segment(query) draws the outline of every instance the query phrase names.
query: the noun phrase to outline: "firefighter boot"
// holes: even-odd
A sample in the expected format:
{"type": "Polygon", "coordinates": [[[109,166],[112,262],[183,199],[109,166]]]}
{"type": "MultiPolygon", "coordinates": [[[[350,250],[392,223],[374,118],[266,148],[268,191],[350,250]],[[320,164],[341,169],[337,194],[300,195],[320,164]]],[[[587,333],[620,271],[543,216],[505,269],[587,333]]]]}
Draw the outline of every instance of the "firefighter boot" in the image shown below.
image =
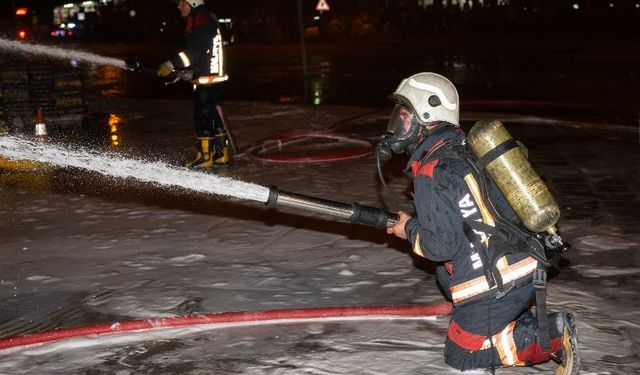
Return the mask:
{"type": "Polygon", "coordinates": [[[562,351],[557,354],[561,362],[554,372],[554,375],[575,375],[579,373],[580,367],[580,359],[578,349],[577,336],[577,332],[574,320],[572,314],[568,313],[560,314],[564,324],[562,339],[562,351]]]}
{"type": "Polygon", "coordinates": [[[196,146],[197,152],[195,160],[192,161],[186,164],[186,168],[211,168],[213,165],[213,154],[212,150],[213,148],[214,138],[210,137],[198,137],[198,141],[196,146]]]}
{"type": "Polygon", "coordinates": [[[231,161],[228,144],[228,138],[227,134],[223,131],[219,131],[216,135],[214,145],[214,151],[212,152],[213,164],[214,167],[227,167],[230,165],[231,161]]]}

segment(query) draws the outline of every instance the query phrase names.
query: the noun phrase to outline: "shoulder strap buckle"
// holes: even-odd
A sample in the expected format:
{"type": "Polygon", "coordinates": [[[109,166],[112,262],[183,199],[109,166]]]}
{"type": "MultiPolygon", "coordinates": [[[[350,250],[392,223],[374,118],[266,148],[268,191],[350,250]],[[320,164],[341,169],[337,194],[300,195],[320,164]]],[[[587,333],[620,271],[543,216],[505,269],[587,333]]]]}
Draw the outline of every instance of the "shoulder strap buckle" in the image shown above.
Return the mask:
{"type": "Polygon", "coordinates": [[[543,269],[536,269],[536,270],[533,275],[533,285],[535,289],[540,290],[544,290],[546,289],[547,279],[547,274],[545,270],[543,269]]]}

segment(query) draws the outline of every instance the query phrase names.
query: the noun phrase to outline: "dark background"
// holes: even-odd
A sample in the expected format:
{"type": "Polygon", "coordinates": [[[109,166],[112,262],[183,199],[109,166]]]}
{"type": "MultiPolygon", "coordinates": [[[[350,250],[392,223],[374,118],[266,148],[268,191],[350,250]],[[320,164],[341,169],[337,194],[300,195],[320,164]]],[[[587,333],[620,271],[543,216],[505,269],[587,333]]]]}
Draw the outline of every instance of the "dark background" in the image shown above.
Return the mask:
{"type": "MultiPolygon", "coordinates": [[[[449,77],[458,87],[463,100],[538,101],[576,105],[589,111],[606,108],[625,113],[628,121],[638,117],[640,58],[640,0],[490,0],[486,1],[412,0],[326,0],[332,10],[321,14],[315,10],[317,0],[301,0],[308,67],[306,81],[303,73],[297,0],[237,0],[205,2],[220,19],[232,20],[221,24],[227,44],[225,49],[227,66],[231,76],[224,96],[229,100],[265,100],[285,103],[306,101],[311,104],[387,105],[386,97],[403,78],[420,71],[434,71],[449,77]]],[[[83,49],[114,57],[139,56],[146,66],[153,68],[179,50],[182,42],[183,22],[171,0],[115,0],[99,8],[99,14],[92,14],[72,37],[52,38],[49,31],[58,26],[53,24],[53,8],[66,1],[14,1],[16,6],[29,6],[29,16],[12,21],[12,1],[2,1],[3,21],[31,28],[31,36],[36,42],[83,49]]],[[[192,89],[186,84],[167,87],[150,73],[137,75],[98,69],[94,87],[98,94],[131,97],[164,98],[189,98],[192,89]]]]}

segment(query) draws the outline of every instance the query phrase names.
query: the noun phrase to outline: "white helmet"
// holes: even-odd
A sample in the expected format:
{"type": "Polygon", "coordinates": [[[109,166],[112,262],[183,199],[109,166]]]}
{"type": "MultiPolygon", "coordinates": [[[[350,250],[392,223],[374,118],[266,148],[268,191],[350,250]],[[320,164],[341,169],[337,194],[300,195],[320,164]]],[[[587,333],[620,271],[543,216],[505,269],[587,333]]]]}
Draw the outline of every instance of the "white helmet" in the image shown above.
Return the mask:
{"type": "Polygon", "coordinates": [[[390,97],[393,101],[414,111],[420,123],[424,124],[434,122],[445,121],[459,127],[459,98],[458,93],[454,85],[446,78],[438,74],[429,72],[423,72],[414,75],[403,80],[399,85],[395,91],[390,97]]]}
{"type": "Polygon", "coordinates": [[[188,4],[193,8],[198,7],[196,6],[202,5],[204,4],[204,0],[182,0],[180,1],[184,1],[188,4]]]}

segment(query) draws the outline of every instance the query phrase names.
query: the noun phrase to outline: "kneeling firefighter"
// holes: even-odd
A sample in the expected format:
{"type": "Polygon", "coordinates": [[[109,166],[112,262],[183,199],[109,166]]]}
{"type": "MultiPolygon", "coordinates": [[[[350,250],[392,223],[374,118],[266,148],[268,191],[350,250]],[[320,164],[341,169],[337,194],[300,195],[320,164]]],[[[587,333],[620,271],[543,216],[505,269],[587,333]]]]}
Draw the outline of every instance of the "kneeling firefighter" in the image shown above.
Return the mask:
{"type": "MultiPolygon", "coordinates": [[[[387,160],[394,153],[409,153],[410,158],[405,172],[413,179],[416,216],[412,217],[400,210],[398,223],[387,228],[387,232],[409,241],[414,253],[437,263],[436,277],[454,306],[445,346],[445,362],[456,369],[493,369],[497,366],[526,366],[553,360],[560,363],[554,374],[577,374],[580,366],[574,320],[570,313],[546,313],[546,271],[551,256],[569,248],[554,231],[559,211],[548,190],[536,201],[538,192],[517,191],[523,186],[495,173],[495,165],[506,164],[505,170],[520,174],[524,170],[534,174],[533,170],[512,164],[518,161],[530,166],[522,151],[498,121],[479,122],[471,130],[468,139],[459,126],[459,98],[455,86],[443,76],[433,73],[419,73],[402,81],[390,98],[396,103],[387,130],[377,149],[379,160],[387,160]],[[524,195],[523,206],[532,202],[542,214],[516,208],[510,197],[524,195]],[[543,216],[543,228],[527,228],[528,216],[543,216]],[[536,315],[531,312],[530,305],[536,299],[536,315]],[[496,139],[496,134],[508,134],[503,139],[496,139]]],[[[542,184],[536,174],[511,177],[533,179],[542,184]]]]}
{"type": "Polygon", "coordinates": [[[197,151],[195,159],[185,165],[190,168],[208,168],[220,166],[228,166],[230,162],[229,141],[218,104],[222,95],[224,82],[228,80],[228,76],[224,70],[222,37],[215,17],[204,4],[204,0],[178,0],[177,7],[182,17],[186,19],[186,27],[185,32],[186,48],[158,67],[157,76],[166,77],[175,72],[181,78],[194,84],[195,97],[194,122],[197,139],[197,151]]]}

